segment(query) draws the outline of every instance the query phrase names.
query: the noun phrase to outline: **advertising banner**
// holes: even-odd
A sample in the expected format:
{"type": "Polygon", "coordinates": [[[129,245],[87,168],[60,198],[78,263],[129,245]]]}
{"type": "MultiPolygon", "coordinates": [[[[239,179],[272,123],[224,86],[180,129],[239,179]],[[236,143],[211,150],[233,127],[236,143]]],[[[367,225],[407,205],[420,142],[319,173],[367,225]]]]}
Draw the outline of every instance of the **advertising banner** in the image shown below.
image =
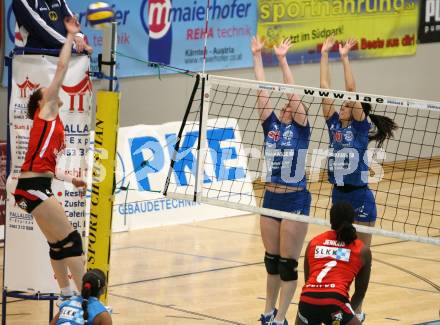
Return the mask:
{"type": "MultiPolygon", "coordinates": [[[[119,123],[119,102],[120,94],[116,92],[104,91],[98,91],[96,102],[97,103],[95,129],[91,190],[90,207],[90,216],[88,238],[87,261],[87,269],[92,269],[97,268],[101,270],[106,274],[106,278],[109,279],[111,243],[113,202],[117,143],[117,135],[119,123]]],[[[100,299],[103,303],[107,304],[107,289],[105,288],[103,294],[100,299]]]]}
{"type": "MultiPolygon", "coordinates": [[[[266,40],[266,51],[262,53],[265,65],[278,65],[277,60],[272,51],[272,46],[287,38],[291,38],[293,45],[287,57],[290,64],[319,62],[321,46],[327,37],[333,35],[337,41],[341,42],[349,38],[355,38],[358,42],[358,46],[352,53],[352,58],[371,58],[406,55],[414,55],[416,51],[416,42],[419,4],[417,0],[393,0],[385,1],[373,0],[369,1],[357,0],[282,0],[278,1],[264,0],[258,0],[259,7],[258,26],[258,35],[266,40]]],[[[338,44],[336,44],[333,52],[338,52],[338,44]]],[[[339,55],[332,53],[331,58],[339,55]]]]}
{"type": "Polygon", "coordinates": [[[0,78],[3,74],[4,58],[4,46],[5,40],[4,29],[5,23],[4,25],[5,18],[4,1],[0,0],[0,78]]]}
{"type": "MultiPolygon", "coordinates": [[[[175,200],[165,197],[160,193],[163,189],[169,169],[170,161],[181,122],[172,122],[161,125],[139,125],[119,129],[116,182],[116,187],[113,218],[113,231],[131,230],[164,225],[179,224],[210,219],[242,215],[246,212],[206,205],[184,200],[175,200]]],[[[222,120],[210,123],[214,126],[208,127],[208,132],[217,132],[223,135],[227,135],[235,139],[234,144],[226,138],[219,137],[218,141],[209,143],[211,149],[218,153],[218,168],[223,170],[227,166],[235,166],[247,171],[245,155],[221,156],[222,150],[237,145],[240,134],[235,119],[222,120]],[[223,132],[226,128],[231,132],[223,132]]],[[[183,132],[182,141],[186,146],[179,151],[179,163],[187,165],[188,171],[194,175],[196,163],[196,149],[197,142],[193,132],[183,132]]],[[[216,175],[216,171],[206,171],[207,175],[211,175],[209,184],[227,193],[233,186],[235,177],[239,178],[250,177],[244,173],[227,173],[228,180],[223,179],[227,175],[216,175]]],[[[188,187],[189,176],[173,172],[172,176],[173,184],[178,184],[175,192],[188,187]]],[[[239,192],[246,193],[253,199],[253,188],[249,178],[246,182],[240,182],[239,192]]],[[[241,148],[235,148],[237,153],[241,148]]]]}
{"type": "MultiPolygon", "coordinates": [[[[131,0],[129,1],[105,1],[114,7],[116,21],[118,25],[118,52],[138,59],[158,62],[193,71],[201,71],[203,64],[203,54],[207,0],[190,1],[186,0],[131,0]]],[[[256,33],[257,3],[253,0],[211,0],[211,5],[208,11],[209,22],[208,37],[207,70],[213,70],[248,67],[252,65],[252,58],[249,49],[250,37],[256,33]]],[[[92,58],[92,70],[97,71],[97,56],[102,50],[103,37],[102,31],[90,28],[87,21],[87,8],[90,3],[97,2],[92,0],[83,0],[79,1],[67,0],[70,9],[78,16],[82,29],[94,51],[92,58]]],[[[158,73],[157,69],[149,67],[144,63],[118,55],[117,72],[118,77],[153,75],[158,73]]],[[[11,6],[12,0],[5,0],[7,16],[7,36],[8,44],[7,51],[12,50],[15,36],[15,19],[11,6]]]]}
{"type": "Polygon", "coordinates": [[[418,34],[419,42],[422,43],[440,42],[440,0],[420,0],[420,10],[419,27],[418,34]]]}
{"type": "Polygon", "coordinates": [[[5,141],[0,141],[0,241],[4,241],[4,229],[6,213],[6,175],[7,153],[7,145],[5,141]]]}
{"type": "MultiPolygon", "coordinates": [[[[15,189],[22,164],[27,150],[29,138],[29,132],[33,121],[27,118],[27,104],[31,93],[41,87],[47,87],[55,74],[58,59],[55,57],[35,55],[18,56],[13,59],[13,73],[11,85],[11,100],[9,110],[10,124],[11,158],[11,173],[8,178],[7,187],[6,233],[5,254],[5,281],[4,286],[11,290],[16,290],[48,292],[59,292],[50,264],[48,244],[32,216],[17,206],[12,193],[15,189]]],[[[60,90],[60,97],[64,104],[60,112],[61,119],[64,123],[65,139],[65,151],[59,154],[57,168],[71,176],[85,178],[88,172],[87,159],[91,113],[92,85],[87,72],[89,68],[89,59],[86,55],[72,58],[63,84],[60,90]]],[[[54,179],[52,186],[53,193],[63,207],[73,227],[85,237],[86,209],[86,200],[84,194],[70,184],[54,179]]]]}

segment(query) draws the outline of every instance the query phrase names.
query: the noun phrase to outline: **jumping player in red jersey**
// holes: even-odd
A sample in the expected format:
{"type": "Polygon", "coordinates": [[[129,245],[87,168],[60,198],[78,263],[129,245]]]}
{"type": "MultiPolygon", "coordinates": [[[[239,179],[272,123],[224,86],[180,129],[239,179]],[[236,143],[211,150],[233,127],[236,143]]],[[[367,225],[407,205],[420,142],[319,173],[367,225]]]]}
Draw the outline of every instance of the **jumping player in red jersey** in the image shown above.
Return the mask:
{"type": "Polygon", "coordinates": [[[36,90],[31,96],[28,105],[28,117],[33,120],[28,148],[16,189],[14,193],[16,204],[34,217],[40,229],[46,238],[50,248],[49,253],[52,267],[63,297],[72,295],[68,274],[69,268],[77,288],[81,288],[84,267],[82,239],[78,231],[74,230],[67,217],[62,207],[53,195],[51,188],[52,180],[54,176],[62,180],[69,181],[79,188],[86,188],[86,183],[80,179],[64,176],[62,172],[57,170],[56,165],[58,155],[64,148],[64,127],[59,115],[59,110],[63,103],[59,97],[59,91],[66,73],[71,54],[74,36],[80,29],[77,19],[70,17],[64,21],[68,34],[67,39],[60,53],[55,75],[49,87],[36,90]]]}
{"type": "Polygon", "coordinates": [[[353,224],[356,212],[349,203],[340,201],[333,205],[330,212],[330,221],[332,229],[313,238],[307,247],[304,262],[305,284],[302,290],[296,321],[296,325],[308,325],[327,324],[336,325],[343,324],[352,325],[361,324],[360,315],[355,315],[354,311],[362,302],[368,287],[370,275],[372,258],[370,249],[358,238],[353,224]],[[355,279],[355,291],[350,301],[348,292],[353,279],[355,279]]]}

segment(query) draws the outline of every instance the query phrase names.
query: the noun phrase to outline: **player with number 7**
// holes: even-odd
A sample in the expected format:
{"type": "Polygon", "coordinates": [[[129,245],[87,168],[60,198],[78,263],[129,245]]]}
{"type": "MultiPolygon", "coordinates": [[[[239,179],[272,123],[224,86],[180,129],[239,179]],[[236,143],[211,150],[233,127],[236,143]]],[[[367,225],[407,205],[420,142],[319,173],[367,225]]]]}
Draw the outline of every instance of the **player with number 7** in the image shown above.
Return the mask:
{"type": "Polygon", "coordinates": [[[343,324],[352,325],[361,324],[365,317],[364,313],[356,315],[354,311],[362,302],[368,287],[371,269],[371,253],[370,248],[357,238],[356,230],[353,224],[356,212],[348,202],[338,202],[332,206],[330,213],[331,230],[323,233],[313,238],[306,249],[304,264],[305,284],[302,290],[296,321],[296,325],[311,324],[332,324],[336,325],[343,324]],[[350,301],[349,297],[349,288],[355,278],[355,291],[350,301]]]}

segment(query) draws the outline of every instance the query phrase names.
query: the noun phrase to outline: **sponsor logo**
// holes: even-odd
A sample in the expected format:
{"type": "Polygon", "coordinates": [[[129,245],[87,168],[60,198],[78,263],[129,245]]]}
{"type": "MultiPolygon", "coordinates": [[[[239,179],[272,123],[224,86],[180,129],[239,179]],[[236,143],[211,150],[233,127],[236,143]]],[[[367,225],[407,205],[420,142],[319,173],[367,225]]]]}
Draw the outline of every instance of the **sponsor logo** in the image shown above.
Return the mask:
{"type": "Polygon", "coordinates": [[[287,141],[288,141],[292,140],[293,136],[293,132],[290,130],[286,130],[283,134],[283,138],[287,141]]]}
{"type": "Polygon", "coordinates": [[[342,140],[342,132],[338,131],[337,130],[334,134],[334,140],[337,142],[341,142],[342,140]]]}
{"type": "Polygon", "coordinates": [[[358,217],[361,218],[366,218],[368,217],[368,213],[365,210],[365,206],[363,205],[355,209],[355,213],[356,212],[358,217]]]}
{"type": "Polygon", "coordinates": [[[404,106],[404,103],[402,101],[392,100],[387,100],[387,104],[391,104],[395,105],[404,106]]]}
{"type": "MultiPolygon", "coordinates": [[[[131,163],[134,168],[139,190],[148,191],[157,188],[157,184],[162,178],[168,167],[167,162],[172,156],[175,160],[172,176],[175,181],[177,186],[187,186],[193,181],[197,171],[197,158],[195,153],[198,139],[198,131],[191,131],[182,135],[179,149],[174,152],[174,145],[177,140],[177,135],[173,133],[164,134],[164,138],[158,138],[151,136],[137,137],[129,139],[131,156],[131,163]],[[163,148],[162,142],[167,142],[167,149],[163,148]]],[[[222,181],[242,179],[246,177],[246,166],[238,154],[240,149],[231,139],[236,139],[239,134],[233,127],[228,127],[207,129],[208,149],[209,153],[207,158],[217,163],[214,164],[205,164],[205,176],[203,182],[206,184],[224,182],[222,181]]]]}
{"type": "Polygon", "coordinates": [[[155,62],[160,62],[164,64],[170,64],[171,60],[172,46],[172,21],[170,17],[172,9],[172,5],[171,0],[143,0],[141,7],[141,16],[142,24],[149,38],[148,43],[148,60],[155,62]]]}
{"type": "Polygon", "coordinates": [[[348,262],[350,258],[350,256],[351,250],[349,249],[339,247],[317,246],[315,248],[315,252],[314,257],[318,259],[323,258],[329,258],[327,257],[333,258],[337,260],[348,262]]]}
{"type": "Polygon", "coordinates": [[[80,112],[84,112],[84,97],[87,95],[91,95],[92,90],[93,86],[87,71],[86,76],[78,83],[72,86],[68,86],[62,85],[62,89],[69,95],[70,99],[70,103],[69,112],[73,112],[75,111],[80,112]]]}
{"type": "Polygon", "coordinates": [[[349,142],[353,140],[353,135],[352,131],[347,131],[346,133],[345,131],[344,137],[345,141],[349,142]]]}
{"type": "Polygon", "coordinates": [[[439,109],[440,109],[440,106],[439,105],[429,104],[427,106],[428,108],[439,109]]]}
{"type": "Polygon", "coordinates": [[[49,14],[48,14],[51,21],[57,21],[58,19],[58,14],[54,11],[50,11],[49,14]]]}
{"type": "Polygon", "coordinates": [[[340,323],[343,319],[343,315],[341,311],[336,312],[331,314],[332,321],[332,325],[339,325],[340,323]]]}
{"type": "Polygon", "coordinates": [[[273,90],[277,90],[275,86],[263,85],[258,85],[258,88],[262,89],[273,90]]]}
{"type": "Polygon", "coordinates": [[[17,204],[21,209],[26,210],[27,210],[28,206],[25,200],[26,199],[22,199],[18,202],[17,203],[17,204]]]}
{"type": "Polygon", "coordinates": [[[34,83],[29,80],[29,77],[26,77],[26,80],[22,83],[21,84],[17,83],[17,86],[20,90],[20,98],[28,98],[35,90],[39,88],[40,84],[34,83]]]}
{"type": "Polygon", "coordinates": [[[172,7],[171,0],[151,0],[143,3],[142,17],[144,25],[145,26],[150,38],[156,39],[160,39],[165,36],[171,27],[170,14],[172,7]],[[149,17],[146,24],[145,20],[145,16],[149,17]],[[146,4],[149,6],[146,9],[146,4]]]}
{"type": "Polygon", "coordinates": [[[275,141],[276,142],[278,142],[280,138],[280,131],[269,131],[268,133],[268,137],[275,141]]]}

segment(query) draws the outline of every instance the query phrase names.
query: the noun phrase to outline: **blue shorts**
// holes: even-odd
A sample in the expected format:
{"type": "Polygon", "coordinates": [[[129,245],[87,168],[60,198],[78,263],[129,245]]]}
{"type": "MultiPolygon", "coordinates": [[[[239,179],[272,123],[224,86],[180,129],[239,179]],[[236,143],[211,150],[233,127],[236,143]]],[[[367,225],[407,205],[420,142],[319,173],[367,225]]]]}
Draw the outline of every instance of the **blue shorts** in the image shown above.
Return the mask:
{"type": "MultiPolygon", "coordinates": [[[[276,193],[266,190],[264,195],[263,202],[263,208],[304,215],[309,215],[310,211],[311,199],[311,193],[306,189],[295,192],[281,193],[276,193]]],[[[272,218],[280,221],[283,219],[279,218],[271,217],[272,218]]]]}
{"type": "Polygon", "coordinates": [[[377,215],[376,205],[374,196],[371,190],[367,186],[353,189],[349,191],[344,191],[334,186],[332,193],[332,203],[334,204],[340,201],[344,201],[352,205],[356,213],[355,221],[362,222],[375,222],[377,215]]]}

